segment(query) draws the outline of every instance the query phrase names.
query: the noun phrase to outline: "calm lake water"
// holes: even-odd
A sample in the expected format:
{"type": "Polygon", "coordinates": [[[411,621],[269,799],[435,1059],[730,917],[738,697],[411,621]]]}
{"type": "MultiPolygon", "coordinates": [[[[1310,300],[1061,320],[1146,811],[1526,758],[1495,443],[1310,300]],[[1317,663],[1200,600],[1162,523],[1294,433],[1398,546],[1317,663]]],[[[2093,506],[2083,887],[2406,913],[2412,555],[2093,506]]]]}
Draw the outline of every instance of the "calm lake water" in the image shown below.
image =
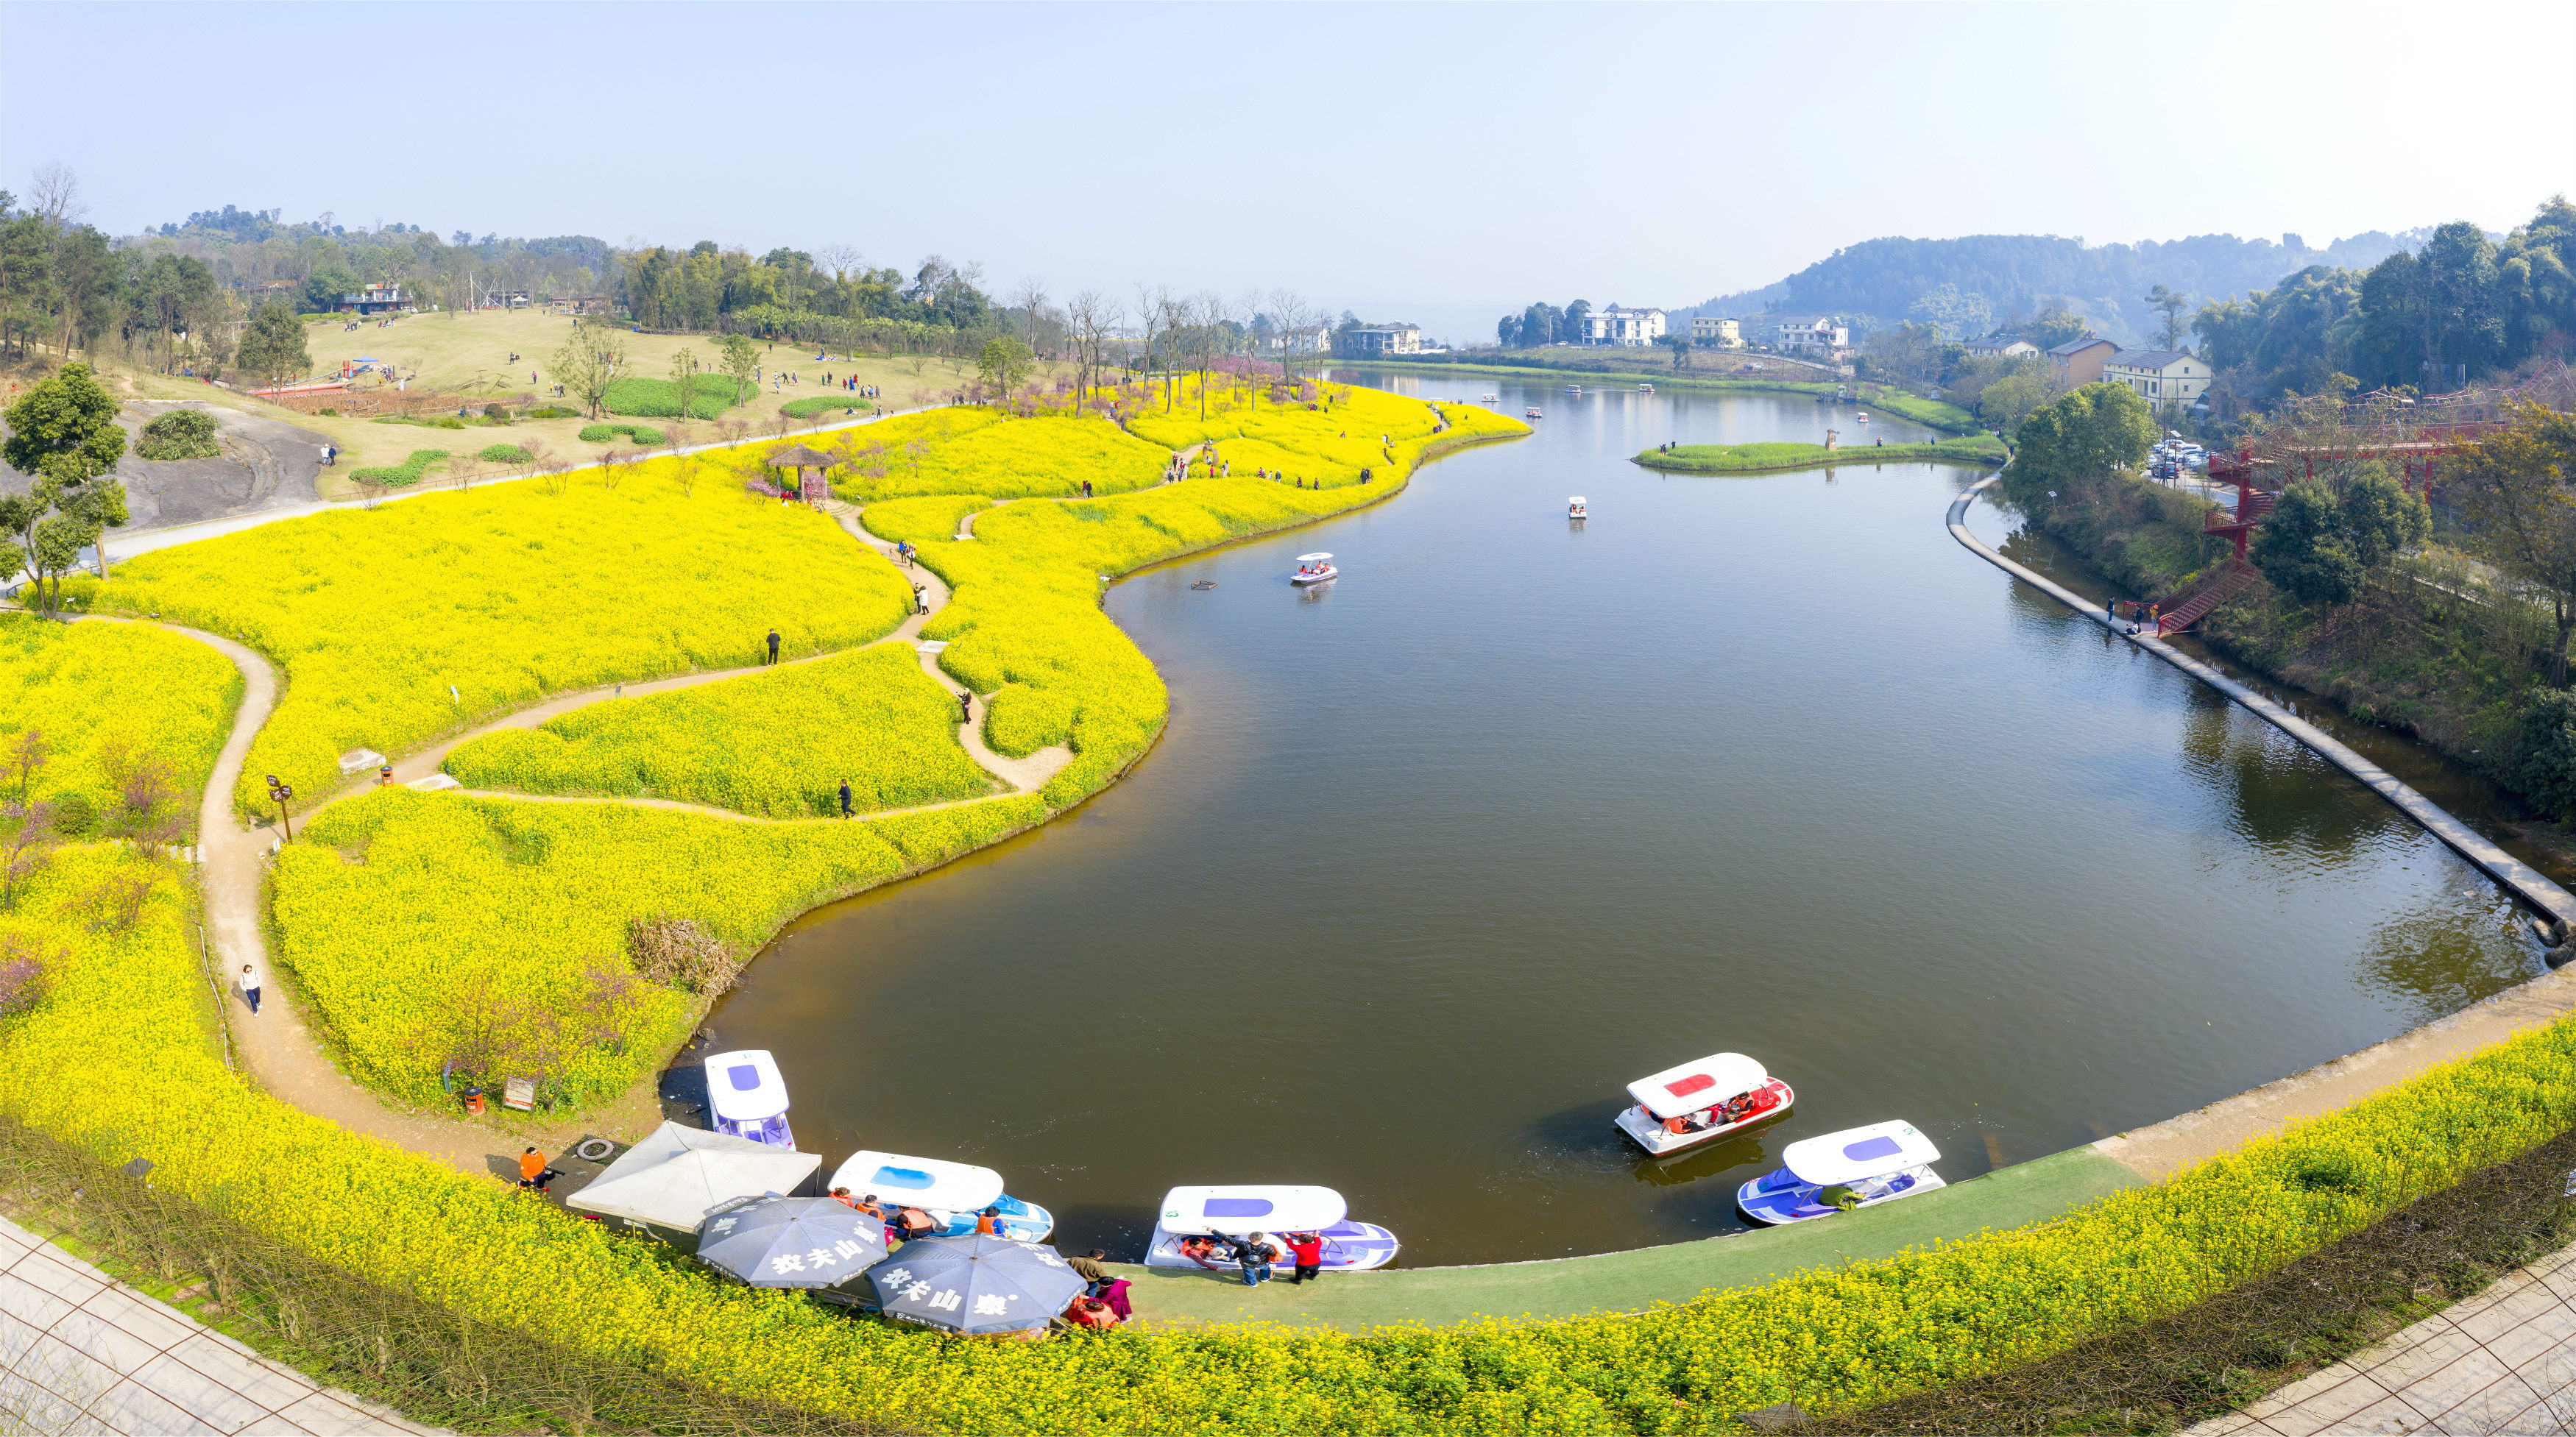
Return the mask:
{"type": "MultiPolygon", "coordinates": [[[[1382,507],[1146,573],[1112,589],[1108,608],[1172,686],[1170,732],[1136,773],[1063,822],[932,875],[813,913],[784,933],[710,1022],[721,1044],[774,1049],[789,1081],[800,1142],[833,1164],[858,1146],[985,1163],[1060,1216],[1059,1243],[1136,1254],[1162,1192],[1180,1182],[1326,1183],[1405,1239],[1407,1264],[1502,1261],[1622,1248],[1733,1231],[1732,1190],[1797,1137],[1898,1117],[1933,1135],[1952,1181],[2158,1120],[2378,1040],[2542,971],[2495,885],[2374,796],[2258,720],[1967,553],[1942,528],[1944,506],[1977,472],[1908,464],[1735,478],[1658,475],[1628,457],[1663,440],[1923,439],[1920,428],[1793,396],[1600,393],[1388,374],[1362,379],[1413,394],[1545,407],[1535,437],[1442,460],[1382,507]],[[1656,1166],[1611,1129],[1629,1079],[1721,1049],[1751,1053],[1798,1090],[1796,1113],[1764,1134],[1656,1166]],[[1319,593],[1289,588],[1293,554],[1329,549],[1346,576],[1319,593]]],[[[2374,755],[2474,812],[2505,811],[2472,783],[2385,739],[2374,755]]],[[[1981,503],[1978,531],[2038,563],[2061,561],[1981,503]]]]}

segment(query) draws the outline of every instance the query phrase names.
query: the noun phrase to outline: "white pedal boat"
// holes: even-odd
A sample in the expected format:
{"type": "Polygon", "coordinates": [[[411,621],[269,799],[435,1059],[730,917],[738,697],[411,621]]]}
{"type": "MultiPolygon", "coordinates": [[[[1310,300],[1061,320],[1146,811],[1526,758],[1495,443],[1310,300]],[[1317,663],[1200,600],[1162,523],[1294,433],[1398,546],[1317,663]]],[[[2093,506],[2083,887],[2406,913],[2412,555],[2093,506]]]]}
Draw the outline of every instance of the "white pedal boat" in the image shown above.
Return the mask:
{"type": "Polygon", "coordinates": [[[1499,395],[1495,393],[1486,393],[1481,396],[1480,402],[1489,403],[1499,402],[1499,395]]]}
{"type": "Polygon", "coordinates": [[[1857,413],[1857,421],[1864,424],[1869,422],[1869,417],[1865,411],[1857,413]]]}
{"type": "Polygon", "coordinates": [[[1936,1147],[1908,1122],[1890,1121],[1790,1143],[1783,1151],[1783,1168],[1741,1185],[1737,1205],[1748,1219],[1765,1226],[1833,1216],[1846,1199],[1857,1208],[1921,1194],[1947,1185],[1929,1166],[1941,1157],[1936,1147]]]}
{"type": "Polygon", "coordinates": [[[1529,406],[1526,411],[1526,417],[1534,419],[1543,417],[1542,412],[1538,406],[1529,406]]]}
{"type": "Polygon", "coordinates": [[[1787,1114],[1795,1099],[1789,1085],[1769,1075],[1759,1062],[1741,1054],[1721,1053],[1675,1067],[1627,1085],[1637,1104],[1620,1112],[1614,1124],[1650,1154],[1659,1156],[1699,1147],[1787,1114]]]}
{"type": "Polygon", "coordinates": [[[1641,383],[1638,387],[1638,392],[1651,394],[1655,392],[1654,386],[1649,383],[1641,383]]]}
{"type": "Polygon", "coordinates": [[[1329,562],[1333,556],[1329,553],[1313,553],[1297,556],[1298,569],[1290,576],[1290,582],[1295,585],[1310,585],[1328,581],[1338,576],[1338,569],[1329,562]]]}
{"type": "Polygon", "coordinates": [[[703,1064],[709,1093],[710,1125],[715,1131],[791,1150],[796,1144],[787,1121],[788,1094],[777,1066],[768,1050],[741,1050],[709,1056],[703,1064]]]}
{"type": "Polygon", "coordinates": [[[1004,1181],[997,1171],[980,1166],[862,1149],[836,1168],[825,1188],[827,1192],[846,1187],[855,1200],[874,1195],[889,1214],[901,1207],[917,1207],[943,1223],[939,1236],[967,1236],[975,1233],[977,1216],[987,1207],[998,1207],[1001,1235],[1022,1242],[1042,1242],[1052,1233],[1053,1219],[1048,1209],[1003,1193],[1004,1181]]]}
{"type": "Polygon", "coordinates": [[[1211,1252],[1197,1252],[1204,1242],[1264,1233],[1282,1252],[1279,1268],[1293,1268],[1285,1235],[1313,1231],[1322,1238],[1320,1268],[1327,1272],[1357,1272],[1390,1265],[1401,1247],[1394,1234],[1380,1226],[1348,1220],[1345,1200],[1331,1188],[1313,1186],[1245,1185],[1176,1187],[1165,1198],[1143,1264],[1151,1268],[1195,1268],[1232,1275],[1240,1271],[1221,1240],[1211,1252]]]}

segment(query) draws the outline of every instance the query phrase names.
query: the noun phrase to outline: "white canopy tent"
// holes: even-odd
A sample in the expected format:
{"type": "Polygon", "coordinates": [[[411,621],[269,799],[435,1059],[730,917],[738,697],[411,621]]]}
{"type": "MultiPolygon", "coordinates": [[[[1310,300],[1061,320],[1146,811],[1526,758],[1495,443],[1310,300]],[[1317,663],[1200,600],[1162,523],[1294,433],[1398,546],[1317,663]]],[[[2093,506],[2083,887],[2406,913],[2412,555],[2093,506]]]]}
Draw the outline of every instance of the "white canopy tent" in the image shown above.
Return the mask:
{"type": "Polygon", "coordinates": [[[709,1211],[733,1200],[769,1193],[792,1194],[820,1167],[819,1156],[666,1122],[608,1166],[585,1187],[565,1199],[566,1206],[646,1228],[671,1241],[693,1245],[698,1225],[709,1211]]]}
{"type": "Polygon", "coordinates": [[[1709,1107],[1768,1084],[1769,1074],[1759,1062],[1739,1053],[1721,1053],[1665,1070],[1627,1085],[1629,1093],[1659,1119],[1667,1119],[1709,1107]]]}
{"type": "Polygon", "coordinates": [[[1889,1121],[1790,1143],[1783,1151],[1783,1164],[1799,1181],[1820,1186],[1861,1182],[1937,1162],[1941,1157],[1936,1147],[1908,1122],[1889,1121]]]}

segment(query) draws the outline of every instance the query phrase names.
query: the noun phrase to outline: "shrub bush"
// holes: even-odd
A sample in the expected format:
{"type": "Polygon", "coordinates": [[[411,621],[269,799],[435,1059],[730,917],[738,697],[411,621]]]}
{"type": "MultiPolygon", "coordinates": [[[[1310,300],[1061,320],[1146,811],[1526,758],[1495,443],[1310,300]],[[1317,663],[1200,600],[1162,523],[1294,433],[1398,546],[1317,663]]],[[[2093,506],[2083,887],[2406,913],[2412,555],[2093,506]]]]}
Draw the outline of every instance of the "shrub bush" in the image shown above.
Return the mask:
{"type": "Polygon", "coordinates": [[[639,977],[712,1000],[733,988],[744,962],[721,939],[697,921],[658,914],[629,923],[627,951],[639,977]]]}
{"type": "Polygon", "coordinates": [[[580,417],[582,411],[556,406],[543,406],[525,411],[522,418],[533,420],[580,417]]]}
{"type": "MultiPolygon", "coordinates": [[[[643,377],[623,377],[611,381],[602,405],[611,413],[626,417],[682,418],[677,385],[673,381],[643,377]]],[[[690,417],[714,420],[750,397],[748,390],[736,394],[733,378],[720,374],[700,374],[693,389],[690,417]]]]}
{"type": "Polygon", "coordinates": [[[602,424],[587,425],[578,432],[578,438],[585,443],[610,443],[622,435],[630,438],[639,445],[657,446],[665,442],[666,435],[661,430],[630,424],[602,424]]]}
{"type": "Polygon", "coordinates": [[[510,464],[518,464],[530,462],[533,456],[523,447],[515,444],[497,443],[480,450],[477,457],[487,462],[510,464]]]}
{"type": "Polygon", "coordinates": [[[221,449],[217,442],[218,426],[212,415],[200,410],[178,409],[161,415],[143,426],[135,452],[143,459],[163,462],[221,457],[221,449]]]}
{"type": "Polygon", "coordinates": [[[357,468],[350,472],[351,479],[361,484],[373,484],[388,487],[406,487],[418,482],[432,464],[448,457],[448,451],[441,449],[414,450],[404,463],[398,466],[357,468]]]}

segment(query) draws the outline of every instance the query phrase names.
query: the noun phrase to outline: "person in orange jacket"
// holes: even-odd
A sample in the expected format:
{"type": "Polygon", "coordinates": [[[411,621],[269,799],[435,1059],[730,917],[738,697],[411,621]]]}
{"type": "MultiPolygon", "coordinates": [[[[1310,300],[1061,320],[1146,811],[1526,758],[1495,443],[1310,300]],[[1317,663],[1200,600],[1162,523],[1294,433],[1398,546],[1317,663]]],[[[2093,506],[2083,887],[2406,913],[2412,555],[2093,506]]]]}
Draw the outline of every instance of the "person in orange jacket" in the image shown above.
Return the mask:
{"type": "Polygon", "coordinates": [[[546,1192],[548,1184],[561,1173],[548,1167],[545,1158],[534,1146],[525,1149],[519,1163],[522,1176],[517,1186],[521,1188],[532,1189],[542,1195],[546,1192]]]}

